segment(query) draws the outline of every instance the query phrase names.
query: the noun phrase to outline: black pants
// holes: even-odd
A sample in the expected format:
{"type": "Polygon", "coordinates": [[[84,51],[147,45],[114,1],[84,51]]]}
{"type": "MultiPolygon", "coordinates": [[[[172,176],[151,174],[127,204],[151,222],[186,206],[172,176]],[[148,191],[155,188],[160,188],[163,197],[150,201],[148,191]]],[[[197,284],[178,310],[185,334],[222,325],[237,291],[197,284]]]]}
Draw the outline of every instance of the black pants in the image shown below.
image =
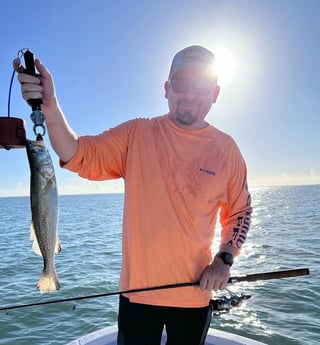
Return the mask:
{"type": "Polygon", "coordinates": [[[162,307],[135,303],[131,303],[125,296],[120,296],[118,320],[118,336],[117,345],[160,345],[161,341],[161,336],[165,325],[167,336],[167,345],[199,345],[204,344],[204,340],[208,330],[211,318],[211,307],[193,308],[162,307]]]}

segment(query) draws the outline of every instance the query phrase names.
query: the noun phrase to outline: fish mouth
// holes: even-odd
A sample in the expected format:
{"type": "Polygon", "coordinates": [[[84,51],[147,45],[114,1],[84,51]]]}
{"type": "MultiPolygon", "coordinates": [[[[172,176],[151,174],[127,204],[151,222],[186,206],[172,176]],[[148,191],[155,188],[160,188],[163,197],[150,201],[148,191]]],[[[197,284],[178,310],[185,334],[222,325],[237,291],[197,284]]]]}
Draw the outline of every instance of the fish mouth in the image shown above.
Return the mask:
{"type": "Polygon", "coordinates": [[[33,140],[27,139],[26,142],[27,145],[31,145],[44,146],[44,142],[43,139],[37,140],[33,140]]]}

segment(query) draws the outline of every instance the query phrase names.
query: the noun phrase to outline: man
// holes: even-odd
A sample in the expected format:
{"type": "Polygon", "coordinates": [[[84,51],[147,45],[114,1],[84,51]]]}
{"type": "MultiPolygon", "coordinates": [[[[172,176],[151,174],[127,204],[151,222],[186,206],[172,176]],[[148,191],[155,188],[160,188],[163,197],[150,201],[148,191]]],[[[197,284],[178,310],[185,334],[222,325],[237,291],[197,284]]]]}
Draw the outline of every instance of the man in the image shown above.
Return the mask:
{"type": "MultiPolygon", "coordinates": [[[[233,259],[239,252],[249,229],[251,209],[246,179],[246,165],[237,146],[232,138],[207,123],[204,119],[220,93],[214,68],[214,54],[201,46],[190,46],[177,53],[173,60],[168,79],[164,86],[169,108],[168,114],[149,119],[144,118],[134,119],[106,131],[99,135],[78,137],[69,126],[58,103],[52,78],[45,66],[36,59],[36,66],[40,74],[36,77],[20,73],[23,99],[42,99],[42,109],[46,116],[46,123],[51,143],[61,160],[60,164],[86,178],[96,180],[123,178],[125,183],[125,198],[123,228],[123,259],[120,284],[121,291],[145,287],[199,281],[199,285],[166,290],[158,290],[120,295],[118,326],[118,344],[158,345],[165,325],[169,345],[189,344],[196,345],[203,343],[211,317],[209,304],[212,290],[224,289],[227,284],[233,259]],[[219,252],[213,257],[212,246],[215,225],[219,210],[222,229],[219,252]]],[[[14,63],[16,71],[25,72],[18,59],[14,63]]]]}

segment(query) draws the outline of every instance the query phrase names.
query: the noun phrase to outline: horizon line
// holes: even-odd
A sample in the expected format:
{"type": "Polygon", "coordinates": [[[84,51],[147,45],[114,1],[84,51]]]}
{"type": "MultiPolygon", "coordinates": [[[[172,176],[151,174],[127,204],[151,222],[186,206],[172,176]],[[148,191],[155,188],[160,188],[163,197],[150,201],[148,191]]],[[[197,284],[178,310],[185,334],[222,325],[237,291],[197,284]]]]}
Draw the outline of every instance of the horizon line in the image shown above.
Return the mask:
{"type": "MultiPolygon", "coordinates": [[[[91,195],[98,195],[117,194],[125,194],[125,191],[109,191],[111,192],[106,191],[98,192],[99,191],[83,192],[79,191],[77,194],[77,192],[73,193],[59,193],[59,196],[70,196],[91,195]]],[[[302,184],[285,184],[281,185],[277,184],[271,185],[253,185],[249,187],[249,191],[253,188],[265,188],[286,187],[292,187],[313,186],[320,186],[320,183],[313,183],[307,184],[309,183],[306,183],[302,184]]],[[[0,195],[0,198],[4,198],[25,197],[29,197],[30,195],[26,193],[27,194],[16,194],[0,195]]]]}

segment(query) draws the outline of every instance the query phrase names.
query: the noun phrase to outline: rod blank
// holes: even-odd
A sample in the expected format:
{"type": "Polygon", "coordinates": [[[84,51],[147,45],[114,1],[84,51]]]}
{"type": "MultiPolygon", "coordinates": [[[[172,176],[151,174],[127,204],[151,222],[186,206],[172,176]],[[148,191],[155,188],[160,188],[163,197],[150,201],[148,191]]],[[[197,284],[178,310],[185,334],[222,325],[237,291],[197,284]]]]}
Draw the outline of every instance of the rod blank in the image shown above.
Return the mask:
{"type": "MultiPolygon", "coordinates": [[[[90,295],[74,297],[69,298],[52,300],[32,303],[0,307],[0,311],[6,310],[19,309],[29,307],[51,304],[65,302],[75,301],[79,300],[96,298],[117,295],[128,293],[132,293],[155,290],[187,287],[199,285],[199,281],[195,282],[189,282],[157,286],[127,290],[112,292],[90,295]]],[[[230,284],[244,281],[249,282],[253,282],[261,280],[266,280],[286,278],[307,275],[311,274],[308,268],[299,268],[301,269],[282,270],[284,271],[267,272],[255,274],[251,274],[243,276],[238,276],[230,277],[228,282],[230,284]]]]}

